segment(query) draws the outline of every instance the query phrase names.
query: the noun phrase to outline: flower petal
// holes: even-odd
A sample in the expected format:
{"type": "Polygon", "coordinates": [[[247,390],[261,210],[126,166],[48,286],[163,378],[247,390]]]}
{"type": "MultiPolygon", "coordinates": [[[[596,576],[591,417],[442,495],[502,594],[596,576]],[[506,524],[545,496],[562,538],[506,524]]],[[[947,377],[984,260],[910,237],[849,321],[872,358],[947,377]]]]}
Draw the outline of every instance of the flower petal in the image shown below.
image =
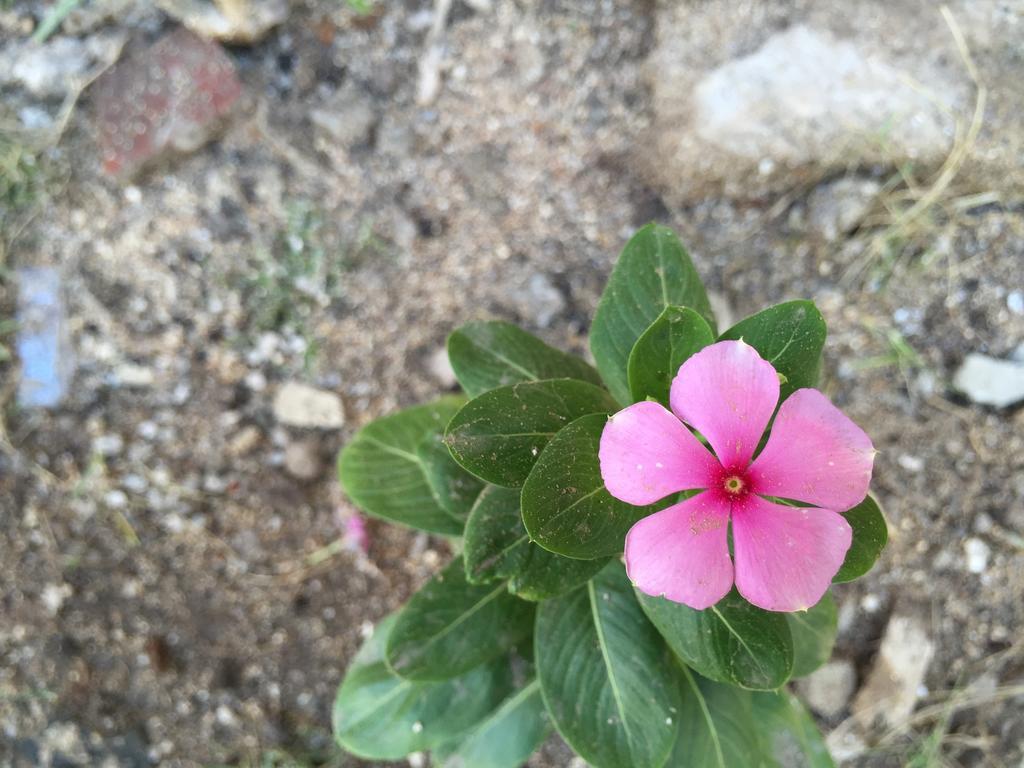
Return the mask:
{"type": "Polygon", "coordinates": [[[716,603],[727,594],[733,584],[733,567],[729,557],[727,537],[730,508],[716,494],[702,493],[640,520],[628,532],[625,544],[625,561],[629,578],[638,589],[648,595],[659,596],[702,610],[716,603]]]}
{"type": "Polygon", "coordinates": [[[599,451],[600,469],[606,487],[611,495],[630,504],[639,505],[649,504],[678,491],[707,487],[717,464],[713,456],[673,414],[658,403],[645,401],[630,406],[612,416],[602,431],[599,451]]]}
{"type": "Polygon", "coordinates": [[[814,605],[821,599],[841,565],[852,540],[852,529],[842,515],[830,510],[811,507],[799,508],[780,505],[751,494],[733,505],[732,514],[733,541],[737,590],[746,600],[768,611],[793,611],[804,610],[814,605]]]}
{"type": "Polygon", "coordinates": [[[812,389],[800,389],[788,398],[781,406],[765,448],[750,467],[748,474],[755,492],[804,502],[843,512],[857,504],[867,496],[875,451],[869,437],[821,393],[812,389]]]}
{"type": "Polygon", "coordinates": [[[697,430],[709,441],[722,465],[728,469],[746,467],[767,426],[778,400],[780,386],[776,370],[760,357],[754,348],[741,341],[723,341],[705,348],[683,363],[671,386],[670,403],[674,413],[697,430]]]}

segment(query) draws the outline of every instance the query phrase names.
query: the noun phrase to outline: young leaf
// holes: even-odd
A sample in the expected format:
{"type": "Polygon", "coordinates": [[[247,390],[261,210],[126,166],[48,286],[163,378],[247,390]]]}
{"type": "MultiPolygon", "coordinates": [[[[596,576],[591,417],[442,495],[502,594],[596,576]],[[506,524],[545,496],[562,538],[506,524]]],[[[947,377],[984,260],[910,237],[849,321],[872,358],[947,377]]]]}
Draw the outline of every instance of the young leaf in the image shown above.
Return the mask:
{"type": "Polygon", "coordinates": [[[467,522],[464,543],[464,555],[468,582],[483,583],[497,579],[508,579],[508,590],[522,599],[534,601],[551,598],[569,591],[584,583],[604,566],[606,560],[576,560],[553,554],[531,542],[522,521],[520,510],[520,495],[518,491],[489,485],[481,495],[467,522]]]}
{"type": "Polygon", "coordinates": [[[540,692],[539,681],[533,680],[509,698],[474,729],[470,733],[454,751],[446,755],[440,765],[444,768],[519,768],[545,739],[550,730],[550,724],[540,692]]]}
{"type": "Polygon", "coordinates": [[[813,722],[797,701],[787,692],[754,692],[710,681],[683,667],[682,672],[683,703],[679,737],[673,754],[666,766],[693,768],[733,768],[737,766],[762,766],[766,768],[831,768],[833,764],[824,743],[813,722]]]}
{"type": "Polygon", "coordinates": [[[443,440],[443,434],[430,434],[417,447],[417,456],[421,464],[428,484],[438,504],[458,522],[464,524],[474,503],[484,487],[484,483],[464,470],[452,457],[443,440]]]}
{"type": "Polygon", "coordinates": [[[453,456],[463,467],[488,482],[505,487],[521,487],[542,449],[561,428],[580,416],[596,413],[609,413],[618,408],[607,392],[592,384],[569,379],[550,380],[517,384],[492,390],[470,401],[454,416],[448,426],[446,440],[453,456]]]}
{"type": "Polygon", "coordinates": [[[523,487],[521,500],[523,519],[527,530],[534,541],[549,551],[571,558],[590,559],[615,555],[622,552],[626,533],[635,522],[657,510],[658,506],[636,507],[613,498],[606,490],[601,476],[598,455],[600,437],[607,419],[602,413],[579,418],[557,434],[542,452],[523,487]]]}
{"type": "Polygon", "coordinates": [[[438,504],[427,480],[417,448],[428,435],[442,433],[447,423],[465,401],[460,397],[445,397],[430,404],[413,407],[374,421],[361,429],[341,452],[338,463],[339,479],[347,495],[368,514],[427,531],[449,535],[461,534],[461,525],[438,504]]]}
{"type": "Polygon", "coordinates": [[[682,363],[692,355],[715,341],[714,335],[706,320],[694,310],[687,307],[669,306],[658,317],[640,336],[629,355],[627,370],[632,401],[637,402],[652,398],[668,408],[670,386],[682,363]]]}
{"type": "Polygon", "coordinates": [[[788,680],[794,667],[794,646],[785,614],[769,612],[756,607],[745,601],[733,590],[717,604],[705,610],[699,611],[661,597],[651,597],[638,592],[639,602],[648,617],[679,658],[706,678],[751,689],[767,690],[776,689],[788,680]]]}
{"type": "Polygon", "coordinates": [[[666,227],[650,224],[638,231],[625,246],[612,272],[596,311],[590,332],[590,346],[600,374],[617,401],[624,404],[631,402],[627,370],[628,357],[636,341],[666,307],[673,305],[690,307],[699,313],[714,330],[714,318],[704,288],[689,256],[675,234],[666,227]]]}
{"type": "Polygon", "coordinates": [[[852,542],[842,565],[833,580],[834,583],[842,583],[854,580],[868,572],[876,561],[887,543],[888,530],[884,515],[879,505],[872,497],[868,496],[859,504],[846,512],[842,513],[853,530],[852,542]]]}
{"type": "Polygon", "coordinates": [[[539,339],[514,325],[498,321],[468,322],[449,335],[447,346],[449,359],[461,386],[470,397],[476,397],[488,390],[521,382],[561,378],[577,379],[598,385],[602,383],[596,371],[583,360],[549,346],[539,339]]]}
{"type": "Polygon", "coordinates": [[[781,386],[780,399],[784,399],[797,389],[816,386],[820,372],[821,356],[827,333],[825,321],[812,301],[800,300],[783,303],[770,307],[741,321],[720,336],[721,340],[742,340],[749,344],[786,379],[781,386]]]}
{"type": "Polygon", "coordinates": [[[343,749],[368,760],[395,760],[413,752],[432,748],[462,735],[494,709],[511,689],[511,665],[503,658],[476,668],[457,678],[439,683],[414,682],[397,677],[384,662],[384,649],[397,618],[393,614],[379,623],[351,664],[339,689],[332,712],[334,737],[343,749]]]}
{"type": "Polygon", "coordinates": [[[391,669],[403,678],[421,681],[450,679],[503,653],[530,634],[535,606],[510,596],[504,583],[475,586],[466,582],[464,562],[458,557],[416,593],[399,613],[386,647],[386,659],[391,669]]]}
{"type": "Polygon", "coordinates": [[[793,640],[794,662],[793,677],[801,677],[809,674],[826,662],[831,655],[837,632],[837,611],[835,603],[830,593],[826,593],[820,602],[806,611],[784,614],[789,625],[793,640]]]}
{"type": "Polygon", "coordinates": [[[665,764],[676,737],[676,718],[681,704],[679,690],[671,670],[672,660],[656,630],[646,621],[620,563],[612,562],[586,585],[565,596],[540,603],[535,634],[536,664],[544,701],[559,733],[579,755],[596,768],[659,768],[665,764]]]}

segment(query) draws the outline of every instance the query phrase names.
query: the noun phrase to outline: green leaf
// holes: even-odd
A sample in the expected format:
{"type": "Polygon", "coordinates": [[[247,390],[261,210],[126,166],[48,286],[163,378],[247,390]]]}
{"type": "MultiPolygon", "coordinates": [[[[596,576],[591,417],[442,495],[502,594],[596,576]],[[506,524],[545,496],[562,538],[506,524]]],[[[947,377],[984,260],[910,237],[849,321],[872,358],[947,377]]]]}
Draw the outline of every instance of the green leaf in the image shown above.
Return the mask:
{"type": "Polygon", "coordinates": [[[417,456],[421,464],[428,484],[438,504],[458,522],[464,524],[474,504],[484,487],[484,483],[464,470],[451,456],[449,449],[444,442],[442,434],[431,434],[420,443],[417,449],[417,456]]]}
{"type": "Polygon", "coordinates": [[[679,737],[673,755],[666,765],[675,768],[734,768],[738,766],[761,766],[765,768],[829,768],[833,765],[823,741],[813,722],[789,692],[754,692],[710,681],[683,667],[682,672],[683,703],[679,737]]]}
{"type": "Polygon", "coordinates": [[[615,499],[606,490],[601,476],[598,455],[600,437],[607,419],[602,413],[579,418],[557,434],[540,455],[522,490],[522,513],[526,528],[533,540],[549,551],[571,558],[588,559],[617,555],[622,552],[625,535],[636,521],[653,513],[659,506],[636,507],[615,499]]]}
{"type": "Polygon", "coordinates": [[[612,562],[586,585],[565,596],[540,603],[534,642],[537,670],[545,703],[559,733],[579,755],[596,768],[659,768],[665,764],[676,737],[675,720],[681,704],[675,677],[670,671],[673,663],[658,633],[645,619],[620,563],[612,562]]]}
{"type": "Polygon", "coordinates": [[[507,659],[500,659],[448,681],[436,683],[415,682],[398,678],[384,662],[384,650],[397,616],[392,615],[379,623],[351,664],[339,689],[332,712],[332,721],[335,738],[342,748],[365,759],[376,760],[399,759],[412,752],[430,749],[464,734],[496,707],[511,689],[511,668],[507,659]]]}
{"type": "Polygon", "coordinates": [[[550,730],[550,724],[541,695],[539,681],[533,680],[509,698],[474,729],[462,743],[440,763],[445,768],[519,768],[546,738],[550,730]]]}
{"type": "Polygon", "coordinates": [[[788,680],[794,666],[794,646],[785,614],[765,611],[748,603],[734,590],[714,606],[700,611],[661,597],[652,597],[638,592],[638,598],[643,610],[674,652],[689,666],[710,679],[751,689],[767,690],[776,689],[788,680]]]}
{"type": "Polygon", "coordinates": [[[430,404],[413,407],[374,421],[361,429],[341,452],[338,463],[339,479],[347,495],[368,514],[419,529],[447,535],[461,534],[461,525],[439,505],[429,485],[418,452],[419,446],[428,435],[442,433],[448,421],[465,402],[464,398],[452,396],[440,399],[430,404]]]}
{"type": "Polygon", "coordinates": [[[679,734],[673,755],[666,765],[675,768],[735,768],[739,766],[762,766],[761,750],[752,718],[751,692],[732,686],[715,683],[682,666],[682,706],[679,715],[679,734]]]}
{"type": "Polygon", "coordinates": [[[849,510],[842,513],[853,530],[852,542],[841,567],[833,579],[834,584],[852,581],[867,573],[878,559],[887,542],[888,531],[883,512],[877,502],[869,495],[861,503],[849,510]]]}
{"type": "Polygon", "coordinates": [[[580,416],[596,413],[608,413],[618,408],[609,394],[595,385],[570,379],[556,379],[517,384],[492,390],[470,401],[453,417],[447,429],[446,440],[453,456],[464,468],[490,483],[507,487],[521,487],[542,449],[561,428],[580,416]]]}
{"type": "Polygon", "coordinates": [[[695,311],[687,307],[670,306],[666,308],[637,340],[628,358],[628,378],[632,401],[637,402],[652,398],[668,408],[670,386],[681,365],[692,355],[715,341],[714,334],[705,319],[695,311]]]}
{"type": "Polygon", "coordinates": [[[468,322],[449,335],[447,346],[449,359],[461,386],[470,397],[476,397],[488,390],[517,383],[559,378],[577,379],[600,385],[601,380],[597,372],[583,360],[547,345],[538,338],[514,325],[498,321],[468,322]]]}
{"type": "Polygon", "coordinates": [[[793,640],[794,662],[793,677],[801,677],[809,674],[826,662],[831,655],[837,632],[837,611],[835,603],[830,593],[827,592],[818,604],[805,611],[784,614],[789,625],[793,640]]]}
{"type": "Polygon", "coordinates": [[[569,591],[584,583],[604,566],[606,560],[578,560],[562,557],[549,552],[530,541],[520,515],[520,496],[518,491],[489,485],[481,495],[471,514],[466,527],[463,551],[468,579],[471,583],[483,583],[497,579],[508,579],[509,590],[520,598],[534,601],[551,598],[569,591]]]}
{"type": "Polygon", "coordinates": [[[715,321],[701,280],[687,252],[675,234],[666,227],[650,224],[638,231],[625,246],[611,275],[596,310],[590,334],[590,347],[601,376],[616,399],[622,404],[631,403],[627,367],[630,352],[641,335],[667,306],[686,306],[696,310],[714,330],[715,321]]]}
{"type": "Polygon", "coordinates": [[[834,764],[819,730],[810,716],[797,699],[786,690],[773,693],[752,693],[753,716],[766,758],[765,764],[774,768],[834,768],[834,764]]]}
{"type": "Polygon", "coordinates": [[[391,669],[404,678],[412,680],[442,680],[454,677],[504,653],[531,632],[534,606],[510,595],[504,583],[475,586],[466,582],[464,562],[458,557],[417,592],[400,612],[387,644],[386,657],[391,669]]]}
{"type": "Polygon", "coordinates": [[[741,321],[721,335],[722,340],[742,340],[749,344],[786,379],[781,386],[780,400],[784,399],[797,389],[816,386],[820,372],[822,352],[827,334],[826,323],[812,301],[799,300],[784,303],[770,307],[741,321]]]}

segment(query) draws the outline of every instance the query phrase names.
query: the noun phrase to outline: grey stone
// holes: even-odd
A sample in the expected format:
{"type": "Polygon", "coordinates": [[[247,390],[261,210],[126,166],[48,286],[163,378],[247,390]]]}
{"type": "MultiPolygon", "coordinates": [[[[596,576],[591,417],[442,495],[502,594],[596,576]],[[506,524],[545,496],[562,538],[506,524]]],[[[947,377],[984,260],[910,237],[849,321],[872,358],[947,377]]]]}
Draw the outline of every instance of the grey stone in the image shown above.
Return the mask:
{"type": "Polygon", "coordinates": [[[1006,407],[1024,400],[1024,364],[1012,361],[1002,360],[975,353],[968,355],[954,377],[953,386],[975,403],[1000,407],[1006,407]]]}
{"type": "Polygon", "coordinates": [[[869,212],[881,188],[879,183],[872,179],[844,178],[818,185],[807,200],[809,224],[812,230],[829,242],[837,240],[840,236],[855,229],[869,212]]]}
{"type": "Polygon", "coordinates": [[[564,296],[547,275],[542,273],[535,273],[527,280],[525,284],[513,292],[513,298],[520,307],[523,314],[531,321],[541,328],[548,328],[555,317],[565,310],[567,304],[564,296]]]}
{"type": "Polygon", "coordinates": [[[836,717],[846,709],[856,687],[856,674],[854,666],[849,660],[837,659],[828,662],[808,676],[798,681],[797,688],[813,711],[826,718],[836,717]]]}
{"type": "Polygon", "coordinates": [[[371,98],[355,86],[347,86],[336,93],[320,108],[313,109],[310,113],[310,118],[319,135],[330,143],[346,149],[369,142],[374,127],[378,119],[371,98]]]}
{"type": "Polygon", "coordinates": [[[285,450],[284,457],[284,466],[287,472],[294,477],[301,480],[313,480],[321,475],[321,463],[318,443],[313,440],[301,440],[289,444],[285,450]]]}
{"type": "Polygon", "coordinates": [[[340,398],[334,393],[320,390],[298,382],[291,381],[284,384],[278,391],[273,403],[274,416],[279,423],[293,427],[308,428],[337,429],[344,425],[344,410],[340,398]]]}
{"type": "Polygon", "coordinates": [[[852,705],[853,717],[861,727],[867,729],[878,718],[889,728],[901,726],[914,709],[926,672],[935,652],[935,645],[922,623],[914,617],[895,615],[889,621],[879,650],[865,684],[858,693],[852,705]]]}

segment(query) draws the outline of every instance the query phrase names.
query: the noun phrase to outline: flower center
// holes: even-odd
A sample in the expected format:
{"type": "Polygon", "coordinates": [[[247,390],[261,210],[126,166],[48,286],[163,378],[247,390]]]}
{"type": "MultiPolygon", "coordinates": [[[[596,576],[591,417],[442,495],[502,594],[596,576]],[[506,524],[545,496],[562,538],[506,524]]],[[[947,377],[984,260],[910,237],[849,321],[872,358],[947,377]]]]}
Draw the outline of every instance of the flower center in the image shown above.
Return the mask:
{"type": "Polygon", "coordinates": [[[729,475],[723,479],[723,486],[726,492],[732,495],[738,495],[742,493],[745,487],[744,479],[738,475],[729,475]]]}

